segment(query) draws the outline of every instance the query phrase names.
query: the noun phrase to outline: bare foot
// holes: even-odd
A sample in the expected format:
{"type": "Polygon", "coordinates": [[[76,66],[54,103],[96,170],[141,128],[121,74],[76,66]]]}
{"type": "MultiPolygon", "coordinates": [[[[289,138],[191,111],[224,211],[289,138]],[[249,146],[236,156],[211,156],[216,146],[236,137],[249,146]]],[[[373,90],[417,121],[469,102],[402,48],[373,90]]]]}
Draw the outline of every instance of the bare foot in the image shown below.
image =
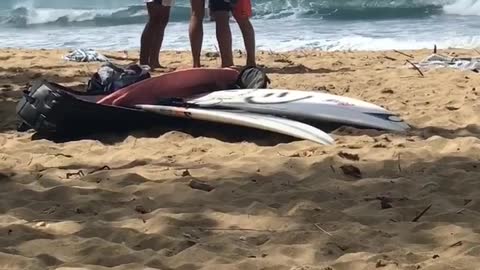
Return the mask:
{"type": "Polygon", "coordinates": [[[152,63],[149,65],[152,69],[159,68],[167,68],[161,65],[161,64],[157,62],[158,63],[152,63]]]}
{"type": "Polygon", "coordinates": [[[151,71],[155,71],[157,69],[165,69],[168,67],[163,66],[158,63],[154,64],[150,64],[150,66],[149,64],[151,71]]]}

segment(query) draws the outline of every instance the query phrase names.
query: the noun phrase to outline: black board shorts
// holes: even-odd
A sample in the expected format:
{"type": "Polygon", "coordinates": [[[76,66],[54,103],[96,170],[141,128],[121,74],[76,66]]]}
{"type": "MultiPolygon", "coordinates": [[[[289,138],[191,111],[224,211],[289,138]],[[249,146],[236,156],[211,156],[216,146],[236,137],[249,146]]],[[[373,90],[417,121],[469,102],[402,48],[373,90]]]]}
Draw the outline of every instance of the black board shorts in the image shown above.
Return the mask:
{"type": "MultiPolygon", "coordinates": [[[[158,4],[164,6],[170,6],[169,4],[165,4],[163,0],[144,0],[144,1],[147,5],[151,3],[158,4]]],[[[173,5],[173,2],[172,3],[173,5]]]]}
{"type": "Polygon", "coordinates": [[[209,0],[209,9],[212,11],[231,11],[234,7],[237,1],[238,0],[209,0]]]}

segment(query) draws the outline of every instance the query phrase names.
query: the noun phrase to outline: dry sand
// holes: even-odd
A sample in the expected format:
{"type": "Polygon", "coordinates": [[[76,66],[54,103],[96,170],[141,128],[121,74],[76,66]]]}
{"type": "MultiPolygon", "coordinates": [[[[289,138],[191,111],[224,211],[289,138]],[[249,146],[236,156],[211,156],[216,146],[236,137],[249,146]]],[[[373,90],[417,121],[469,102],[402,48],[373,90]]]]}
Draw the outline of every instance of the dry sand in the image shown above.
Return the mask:
{"type": "MultiPolygon", "coordinates": [[[[382,132],[344,127],[334,131],[336,146],[322,146],[306,141],[269,142],[269,137],[259,138],[231,141],[212,136],[193,135],[179,130],[161,134],[138,132],[129,135],[56,143],[46,140],[32,140],[32,132],[15,132],[15,104],[24,85],[39,76],[66,85],[82,87],[100,64],[64,62],[61,58],[65,51],[27,51],[6,49],[1,51],[0,84],[0,269],[277,269],[281,270],[356,269],[478,269],[480,265],[480,168],[479,111],[478,102],[480,74],[447,69],[428,71],[423,78],[404,61],[409,57],[393,52],[294,52],[282,54],[267,52],[258,54],[259,64],[265,65],[272,81],[271,87],[326,91],[376,103],[400,114],[414,129],[406,136],[382,132]],[[193,189],[188,185],[192,179],[206,182],[214,188],[210,192],[193,189]],[[360,173],[350,173],[356,167],[360,173]]],[[[190,66],[190,53],[162,53],[162,64],[174,69],[190,66]]],[[[414,51],[414,62],[429,55],[432,51],[414,51]]],[[[205,65],[218,66],[219,58],[205,57],[205,65]]],[[[449,50],[463,55],[476,55],[471,51],[449,50]]],[[[237,64],[244,64],[244,59],[236,58],[237,64]]]]}

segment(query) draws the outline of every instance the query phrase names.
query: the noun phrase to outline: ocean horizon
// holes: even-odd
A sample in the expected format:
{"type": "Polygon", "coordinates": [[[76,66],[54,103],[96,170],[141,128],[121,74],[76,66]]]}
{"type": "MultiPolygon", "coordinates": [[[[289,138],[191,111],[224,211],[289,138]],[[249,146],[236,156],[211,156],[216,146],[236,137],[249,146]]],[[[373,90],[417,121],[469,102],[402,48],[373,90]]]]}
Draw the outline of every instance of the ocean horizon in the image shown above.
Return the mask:
{"type": "MultiPolygon", "coordinates": [[[[431,48],[435,45],[440,49],[453,48],[475,48],[480,46],[480,0],[405,0],[391,1],[369,0],[253,0],[254,9],[252,21],[255,28],[258,50],[286,51],[300,49],[316,49],[325,51],[364,50],[418,49],[431,48]]],[[[142,0],[104,0],[100,2],[91,0],[26,0],[3,0],[0,4],[0,47],[60,49],[88,48],[106,50],[127,50],[138,49],[140,37],[147,17],[145,5],[142,0]]],[[[189,0],[176,0],[166,31],[162,50],[189,50],[188,23],[190,13],[189,0]]],[[[214,50],[217,45],[214,23],[205,18],[203,50],[214,50]]],[[[233,43],[234,49],[243,49],[243,40],[237,25],[232,20],[233,43]]]]}

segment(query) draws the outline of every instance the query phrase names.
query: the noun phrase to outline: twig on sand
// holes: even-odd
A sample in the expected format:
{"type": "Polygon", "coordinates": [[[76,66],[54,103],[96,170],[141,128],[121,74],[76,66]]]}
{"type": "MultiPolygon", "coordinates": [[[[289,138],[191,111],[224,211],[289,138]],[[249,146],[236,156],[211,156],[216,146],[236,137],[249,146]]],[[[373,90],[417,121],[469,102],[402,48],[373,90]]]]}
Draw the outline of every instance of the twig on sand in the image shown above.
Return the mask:
{"type": "Polygon", "coordinates": [[[322,228],[320,227],[318,223],[316,223],[313,225],[321,231],[328,235],[333,237],[333,235],[322,228]]]}
{"type": "Polygon", "coordinates": [[[244,231],[261,232],[269,232],[274,233],[278,231],[274,230],[269,230],[255,229],[237,228],[210,228],[198,227],[197,229],[204,231],[244,231]]]}
{"type": "Polygon", "coordinates": [[[401,54],[410,58],[414,58],[414,56],[412,55],[407,54],[403,52],[396,50],[392,50],[395,52],[401,54]]]}
{"type": "Polygon", "coordinates": [[[190,188],[204,191],[209,192],[216,188],[206,183],[201,182],[196,180],[191,180],[188,185],[190,186],[190,188]]]}
{"type": "Polygon", "coordinates": [[[384,55],[383,57],[386,59],[393,61],[396,61],[397,59],[384,55]]]}
{"type": "Polygon", "coordinates": [[[401,155],[399,152],[398,157],[398,163],[397,164],[399,172],[402,172],[401,163],[401,155]]]}
{"type": "Polygon", "coordinates": [[[112,169],[108,166],[106,165],[100,168],[95,169],[88,173],[88,174],[92,174],[99,171],[107,170],[111,170],[112,169]]]}
{"type": "Polygon", "coordinates": [[[418,215],[412,220],[412,222],[416,222],[429,210],[432,206],[432,204],[431,204],[426,208],[418,215]]]}
{"type": "Polygon", "coordinates": [[[79,170],[79,171],[72,173],[66,173],[66,178],[69,179],[71,179],[69,178],[73,176],[77,176],[81,177],[85,176],[85,175],[82,170],[79,170]]]}
{"type": "Polygon", "coordinates": [[[458,247],[463,245],[463,242],[461,241],[459,241],[451,245],[449,246],[451,247],[458,247]]]}
{"type": "Polygon", "coordinates": [[[472,49],[478,54],[480,54],[480,52],[476,49],[472,49]]]}
{"type": "Polygon", "coordinates": [[[110,59],[124,61],[128,60],[129,61],[136,61],[137,59],[132,57],[128,57],[128,55],[124,53],[126,55],[122,56],[117,56],[110,54],[104,54],[104,56],[110,59]]]}
{"type": "Polygon", "coordinates": [[[28,161],[27,166],[30,166],[33,160],[33,156],[30,156],[29,163],[28,161]]]}
{"type": "Polygon", "coordinates": [[[74,156],[70,155],[61,153],[56,153],[58,154],[51,154],[54,155],[55,157],[62,156],[67,158],[71,158],[74,156]]]}
{"type": "Polygon", "coordinates": [[[408,60],[405,61],[407,62],[413,66],[420,74],[423,78],[424,76],[423,72],[415,65],[415,64],[408,60]]]}

